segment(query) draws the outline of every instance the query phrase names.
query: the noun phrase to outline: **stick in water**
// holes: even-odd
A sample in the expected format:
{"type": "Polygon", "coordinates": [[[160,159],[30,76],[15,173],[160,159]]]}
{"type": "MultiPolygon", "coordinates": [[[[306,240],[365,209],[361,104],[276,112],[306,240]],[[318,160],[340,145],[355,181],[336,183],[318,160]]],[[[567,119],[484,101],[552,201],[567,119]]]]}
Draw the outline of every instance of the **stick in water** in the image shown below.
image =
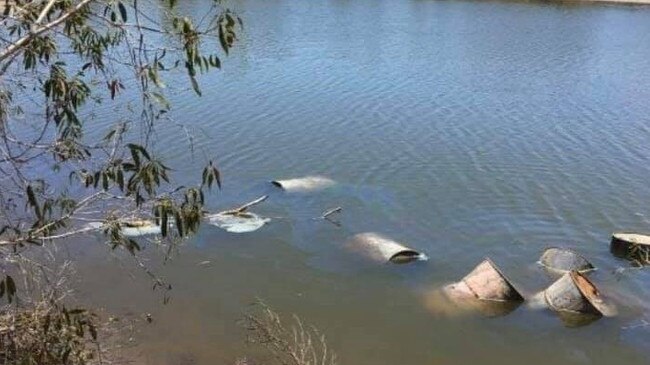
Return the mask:
{"type": "Polygon", "coordinates": [[[225,214],[239,214],[244,212],[249,208],[253,206],[261,203],[268,199],[268,195],[264,195],[256,199],[237,208],[223,212],[225,214]]]}
{"type": "Polygon", "coordinates": [[[325,211],[321,217],[322,219],[326,219],[333,214],[338,213],[339,213],[342,211],[342,207],[338,207],[325,211]]]}

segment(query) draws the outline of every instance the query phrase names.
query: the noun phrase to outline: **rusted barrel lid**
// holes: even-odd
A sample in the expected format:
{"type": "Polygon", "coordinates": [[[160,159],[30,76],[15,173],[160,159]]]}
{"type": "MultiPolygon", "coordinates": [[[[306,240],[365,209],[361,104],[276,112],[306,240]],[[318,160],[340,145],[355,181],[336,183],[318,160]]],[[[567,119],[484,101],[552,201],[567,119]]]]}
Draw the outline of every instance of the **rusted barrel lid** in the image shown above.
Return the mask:
{"type": "Polygon", "coordinates": [[[539,262],[548,269],[558,272],[565,273],[571,271],[577,271],[583,273],[596,269],[596,268],[585,258],[573,250],[565,248],[551,247],[545,250],[541,257],[539,262]]]}
{"type": "Polygon", "coordinates": [[[474,268],[475,269],[461,280],[478,299],[497,301],[524,301],[523,297],[512,284],[508,278],[501,272],[493,261],[487,258],[474,268]]]}

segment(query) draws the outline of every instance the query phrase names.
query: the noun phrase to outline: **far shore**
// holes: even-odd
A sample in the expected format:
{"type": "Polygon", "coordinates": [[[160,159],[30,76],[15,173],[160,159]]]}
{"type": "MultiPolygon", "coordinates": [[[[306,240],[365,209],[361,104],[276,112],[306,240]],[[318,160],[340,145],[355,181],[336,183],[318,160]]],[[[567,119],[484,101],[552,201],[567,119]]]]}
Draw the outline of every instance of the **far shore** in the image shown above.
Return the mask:
{"type": "Polygon", "coordinates": [[[567,2],[580,3],[599,3],[612,4],[635,5],[650,5],[650,0],[566,0],[567,2]]]}
{"type": "MultiPolygon", "coordinates": [[[[630,5],[650,5],[650,0],[557,0],[555,1],[533,0],[528,2],[561,3],[581,4],[598,3],[607,4],[630,5]]],[[[7,0],[0,0],[0,15],[4,12],[7,0]]],[[[7,2],[11,3],[14,1],[10,0],[7,2]]]]}

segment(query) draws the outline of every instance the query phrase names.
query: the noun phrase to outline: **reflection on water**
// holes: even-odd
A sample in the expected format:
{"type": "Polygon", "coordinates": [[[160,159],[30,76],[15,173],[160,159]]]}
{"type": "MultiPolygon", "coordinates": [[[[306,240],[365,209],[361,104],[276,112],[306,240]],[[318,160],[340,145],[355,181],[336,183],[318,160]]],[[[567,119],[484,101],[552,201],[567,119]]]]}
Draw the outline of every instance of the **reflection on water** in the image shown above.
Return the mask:
{"type": "MultiPolygon", "coordinates": [[[[176,100],[175,116],[195,135],[196,151],[217,158],[224,177],[224,190],[208,198],[210,211],[218,211],[269,193],[269,200],[254,210],[273,221],[253,233],[235,235],[206,224],[173,261],[157,267],[174,285],[172,301],[163,307],[139,271],[106,259],[104,249],[87,249],[79,268],[88,281],[79,285],[84,298],[118,312],[153,313],[154,322],[141,328],[139,352],[147,364],[226,364],[253,350],[242,344],[243,333],[236,322],[245,306],[259,296],[281,313],[296,313],[324,331],[344,364],[583,364],[648,364],[649,328],[634,326],[648,316],[650,272],[637,269],[617,276],[611,272],[625,263],[609,255],[608,244],[612,231],[649,231],[650,129],[650,10],[642,7],[570,6],[537,3],[437,1],[355,1],[241,0],[234,4],[247,23],[243,41],[224,63],[224,72],[203,77],[204,97],[176,100]],[[535,262],[548,245],[576,249],[600,269],[590,275],[603,293],[619,298],[621,315],[569,329],[553,313],[520,307],[504,317],[440,316],[429,313],[420,296],[421,288],[439,287],[462,276],[486,256],[492,257],[515,285],[528,293],[540,292],[552,282],[535,262]],[[431,260],[404,265],[370,264],[350,256],[343,245],[354,233],[378,232],[427,254],[431,260]],[[328,189],[304,194],[287,194],[268,182],[277,177],[325,175],[338,183],[328,189]],[[343,207],[340,227],[314,218],[336,205],[343,207]]],[[[189,150],[172,127],[159,130],[160,140],[181,184],[195,181],[189,150]]],[[[200,12],[202,3],[195,1],[183,5],[200,12]]]]}

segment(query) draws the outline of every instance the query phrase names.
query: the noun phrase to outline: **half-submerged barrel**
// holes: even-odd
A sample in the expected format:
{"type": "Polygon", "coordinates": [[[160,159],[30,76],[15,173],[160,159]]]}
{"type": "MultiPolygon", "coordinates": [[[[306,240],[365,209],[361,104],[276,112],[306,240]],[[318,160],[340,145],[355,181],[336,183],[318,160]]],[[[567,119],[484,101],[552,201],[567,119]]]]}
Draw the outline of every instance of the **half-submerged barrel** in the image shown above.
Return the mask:
{"type": "Polygon", "coordinates": [[[486,258],[461,280],[458,282],[448,285],[443,288],[443,292],[447,298],[462,308],[471,309],[478,311],[485,315],[491,316],[504,315],[517,308],[524,300],[524,298],[507,277],[503,274],[492,260],[486,258]]]}
{"type": "Polygon", "coordinates": [[[582,274],[576,271],[572,271],[565,274],[544,291],[544,297],[550,309],[559,312],[568,312],[599,316],[614,316],[616,312],[615,308],[609,304],[602,298],[601,294],[594,284],[582,274]]]}
{"type": "Polygon", "coordinates": [[[280,180],[275,180],[271,181],[272,184],[288,192],[305,192],[325,189],[335,185],[336,183],[335,181],[326,177],[320,176],[309,176],[305,177],[280,180]]]}
{"type": "Polygon", "coordinates": [[[650,235],[634,233],[615,233],[612,237],[610,248],[611,253],[618,257],[638,260],[645,264],[650,263],[649,260],[645,260],[650,252],[650,235]]]}
{"type": "Polygon", "coordinates": [[[494,301],[524,301],[523,297],[510,281],[499,269],[491,259],[486,258],[467,275],[461,281],[478,299],[494,301]]]}
{"type": "Polygon", "coordinates": [[[561,273],[563,274],[570,271],[576,271],[584,273],[594,270],[594,266],[585,258],[576,252],[572,250],[564,248],[552,247],[546,249],[542,255],[539,262],[547,269],[553,272],[561,273]]]}
{"type": "Polygon", "coordinates": [[[402,264],[420,260],[425,260],[428,258],[423,253],[408,247],[400,243],[373,232],[357,234],[353,236],[348,245],[351,250],[356,251],[377,262],[389,262],[398,264],[402,264]]]}

